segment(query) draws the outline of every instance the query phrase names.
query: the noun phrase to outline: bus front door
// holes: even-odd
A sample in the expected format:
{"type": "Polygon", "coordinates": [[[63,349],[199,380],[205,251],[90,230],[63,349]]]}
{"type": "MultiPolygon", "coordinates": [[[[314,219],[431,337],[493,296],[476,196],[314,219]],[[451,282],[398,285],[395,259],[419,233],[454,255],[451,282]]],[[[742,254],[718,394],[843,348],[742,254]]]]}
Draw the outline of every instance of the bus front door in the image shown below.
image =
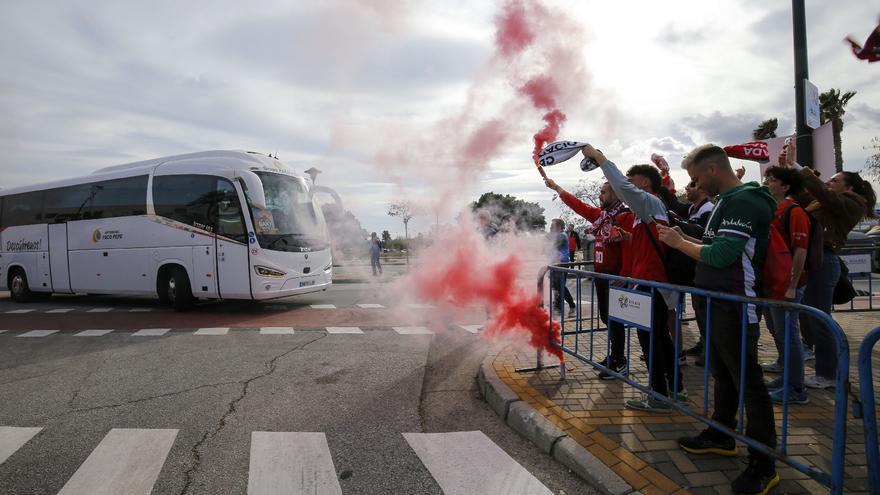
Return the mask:
{"type": "Polygon", "coordinates": [[[218,274],[218,284],[219,294],[221,298],[251,299],[248,249],[246,245],[218,238],[216,250],[218,274]]]}
{"type": "Polygon", "coordinates": [[[67,223],[48,224],[49,244],[49,261],[51,277],[51,286],[53,292],[71,293],[68,257],[68,244],[67,223]]]}

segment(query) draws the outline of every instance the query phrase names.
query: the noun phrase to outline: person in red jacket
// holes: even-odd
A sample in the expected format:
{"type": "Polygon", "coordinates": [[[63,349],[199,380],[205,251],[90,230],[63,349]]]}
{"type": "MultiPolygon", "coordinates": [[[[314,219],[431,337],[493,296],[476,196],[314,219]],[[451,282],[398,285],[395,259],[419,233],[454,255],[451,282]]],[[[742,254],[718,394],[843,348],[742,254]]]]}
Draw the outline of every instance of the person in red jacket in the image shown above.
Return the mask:
{"type": "MultiPolygon", "coordinates": [[[[582,150],[584,156],[597,162],[618,198],[630,208],[632,221],[632,240],[628,244],[631,248],[629,276],[636,279],[660,282],[668,282],[665,264],[665,245],[659,241],[657,224],[668,225],[668,213],[665,205],[658,195],[662,185],[660,174],[653,165],[636,165],[630,168],[625,176],[604,154],[588,144],[582,150]]],[[[650,293],[652,297],[653,327],[650,332],[642,331],[637,332],[641,347],[649,362],[651,387],[657,394],[669,396],[674,400],[687,400],[687,393],[684,389],[673,342],[668,329],[668,308],[676,308],[678,295],[675,291],[635,286],[639,290],[650,293]],[[652,359],[650,350],[652,338],[654,342],[652,359]]],[[[626,401],[626,408],[657,412],[670,412],[672,408],[668,403],[656,399],[649,395],[626,401]]]]}
{"type": "MultiPolygon", "coordinates": [[[[622,267],[622,243],[623,237],[618,222],[618,216],[628,211],[618,198],[608,183],[603,184],[599,194],[600,208],[588,205],[556,184],[552,179],[546,178],[545,183],[547,187],[557,192],[561,200],[575,212],[593,224],[589,231],[595,236],[594,249],[594,268],[596,272],[614,275],[620,274],[622,267]]],[[[608,321],[608,304],[609,280],[597,278],[594,280],[601,321],[607,325],[609,331],[610,353],[600,364],[622,375],[626,370],[626,358],[624,353],[625,341],[625,333],[623,325],[616,321],[608,321]]],[[[601,371],[598,376],[603,379],[614,379],[615,377],[606,371],[601,371]]]]}

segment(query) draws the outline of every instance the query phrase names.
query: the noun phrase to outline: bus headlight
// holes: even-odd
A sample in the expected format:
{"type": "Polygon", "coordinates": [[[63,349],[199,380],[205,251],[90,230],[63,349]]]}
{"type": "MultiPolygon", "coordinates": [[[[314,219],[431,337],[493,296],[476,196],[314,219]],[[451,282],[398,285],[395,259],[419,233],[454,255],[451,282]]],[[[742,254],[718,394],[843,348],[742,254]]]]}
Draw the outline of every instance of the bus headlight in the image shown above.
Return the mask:
{"type": "Polygon", "coordinates": [[[257,265],[254,268],[257,274],[261,276],[268,277],[285,277],[286,273],[278,270],[263,266],[257,265]]]}

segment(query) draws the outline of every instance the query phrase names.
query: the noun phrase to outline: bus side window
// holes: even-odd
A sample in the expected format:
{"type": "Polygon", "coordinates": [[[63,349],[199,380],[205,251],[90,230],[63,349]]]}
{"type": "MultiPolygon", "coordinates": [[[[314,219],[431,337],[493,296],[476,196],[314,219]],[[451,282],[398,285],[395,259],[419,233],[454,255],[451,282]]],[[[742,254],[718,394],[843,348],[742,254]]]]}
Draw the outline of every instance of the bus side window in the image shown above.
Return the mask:
{"type": "Polygon", "coordinates": [[[3,202],[3,208],[0,214],[1,221],[0,222],[4,227],[35,224],[42,223],[43,213],[42,215],[43,191],[32,192],[6,196],[3,202]]]}
{"type": "Polygon", "coordinates": [[[109,218],[123,216],[134,216],[146,214],[146,192],[148,180],[147,175],[103,181],[91,185],[93,198],[90,218],[94,219],[101,218],[109,218]]]}
{"type": "Polygon", "coordinates": [[[214,206],[216,193],[216,177],[205,175],[170,175],[168,176],[154,176],[153,183],[153,202],[156,213],[161,216],[213,232],[215,228],[213,218],[216,214],[212,210],[214,206]]]}
{"type": "Polygon", "coordinates": [[[91,186],[87,184],[52,189],[45,191],[44,212],[44,218],[47,223],[61,223],[83,219],[88,216],[91,210],[91,186]]]}
{"type": "Polygon", "coordinates": [[[216,206],[217,216],[216,220],[217,224],[217,234],[243,243],[247,243],[247,238],[243,220],[241,204],[239,200],[238,195],[232,183],[224,179],[218,179],[217,184],[216,206]]]}

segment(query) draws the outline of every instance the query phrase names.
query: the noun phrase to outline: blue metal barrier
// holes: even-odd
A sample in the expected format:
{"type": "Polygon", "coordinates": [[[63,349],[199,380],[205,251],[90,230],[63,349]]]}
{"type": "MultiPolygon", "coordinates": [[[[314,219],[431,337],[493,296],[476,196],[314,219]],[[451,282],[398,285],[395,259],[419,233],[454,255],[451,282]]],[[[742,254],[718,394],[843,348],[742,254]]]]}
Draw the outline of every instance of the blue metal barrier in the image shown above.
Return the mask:
{"type": "Polygon", "coordinates": [[[870,493],[880,493],[880,444],[878,446],[877,415],[873,384],[872,367],[872,351],[874,346],[880,339],[880,326],[868,333],[859,348],[858,361],[860,389],[860,400],[855,409],[863,420],[864,430],[867,466],[869,481],[870,493]]]}
{"type": "MultiPolygon", "coordinates": [[[[735,438],[754,450],[779,460],[829,487],[830,493],[843,494],[844,465],[848,393],[850,389],[849,374],[849,343],[839,324],[824,312],[801,304],[741,296],[664,283],[634,279],[571,268],[582,263],[562,263],[549,267],[548,273],[562,273],[570,280],[574,277],[578,303],[576,309],[574,331],[566,331],[565,304],[561,303],[558,309],[561,321],[560,342],[552,343],[565,353],[615,377],[632,387],[677,410],[735,438]],[[836,341],[838,362],[835,395],[832,456],[832,468],[830,474],[806,465],[788,455],[789,352],[784,353],[782,431],[779,447],[773,448],[746,436],[744,432],[745,383],[746,375],[747,310],[751,308],[779,308],[818,319],[836,341]],[[626,337],[627,367],[623,373],[619,373],[594,360],[595,306],[595,279],[603,279],[626,286],[617,288],[653,298],[658,289],[671,290],[680,293],[675,307],[676,319],[675,335],[673,339],[675,363],[671,397],[664,396],[629,378],[630,356],[630,329],[634,327],[651,333],[647,359],[649,385],[653,369],[654,352],[653,311],[650,326],[617,319],[627,327],[626,337]],[[741,350],[738,423],[735,431],[709,418],[709,381],[710,359],[709,350],[712,336],[711,319],[713,301],[741,303],[741,350]],[[682,317],[685,295],[705,297],[707,310],[704,343],[705,362],[703,382],[705,390],[702,415],[677,401],[679,397],[678,358],[682,317]],[[584,329],[581,299],[583,279],[590,282],[590,329],[584,329]],[[588,355],[580,353],[581,334],[590,333],[588,355]],[[566,346],[566,336],[574,336],[574,347],[566,346]],[[637,284],[639,291],[625,288],[637,284]]],[[[548,306],[553,308],[553,293],[562,289],[566,279],[558,275],[559,287],[551,287],[548,306]]],[[[791,340],[800,336],[791,335],[790,319],[786,317],[785,332],[785,349],[791,340]]],[[[554,311],[550,311],[550,329],[552,329],[554,311]]],[[[565,366],[559,368],[564,380],[565,366]]],[[[610,347],[611,334],[608,328],[608,343],[610,347]]]]}

